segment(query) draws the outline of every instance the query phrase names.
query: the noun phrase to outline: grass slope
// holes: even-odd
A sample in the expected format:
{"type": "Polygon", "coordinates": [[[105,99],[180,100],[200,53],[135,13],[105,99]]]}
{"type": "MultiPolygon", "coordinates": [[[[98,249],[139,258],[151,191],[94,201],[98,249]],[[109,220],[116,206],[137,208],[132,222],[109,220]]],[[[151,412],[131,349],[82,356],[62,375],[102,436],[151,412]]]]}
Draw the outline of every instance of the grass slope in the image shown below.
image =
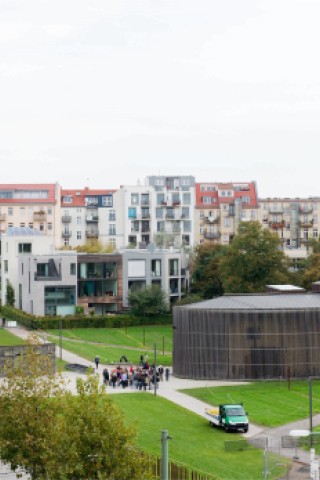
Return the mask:
{"type": "MultiPolygon", "coordinates": [[[[150,454],[161,457],[161,445],[160,438],[162,430],[167,430],[173,438],[169,443],[169,459],[173,462],[181,462],[195,469],[214,475],[220,480],[255,480],[262,478],[263,464],[263,454],[262,450],[251,449],[237,452],[225,452],[225,441],[242,439],[240,434],[226,434],[221,430],[210,427],[207,420],[165,399],[143,392],[120,395],[112,395],[113,401],[119,405],[124,413],[125,421],[135,425],[138,434],[137,438],[139,447],[150,454]]],[[[281,469],[276,467],[267,478],[272,479],[279,478],[281,469]]]]}
{"type": "MultiPolygon", "coordinates": [[[[251,384],[239,386],[217,387],[210,387],[204,388],[183,390],[184,393],[201,400],[212,405],[217,405],[223,403],[243,403],[249,414],[250,420],[254,423],[266,426],[273,427],[283,425],[301,419],[308,418],[309,414],[309,385],[308,380],[302,380],[300,381],[291,381],[290,390],[287,381],[279,381],[257,382],[251,384]]],[[[320,413],[320,381],[313,380],[313,414],[320,413]]]]}
{"type": "Polygon", "coordinates": [[[22,339],[16,336],[10,332],[4,329],[0,328],[0,345],[3,346],[10,346],[21,345],[25,343],[22,339]]]}

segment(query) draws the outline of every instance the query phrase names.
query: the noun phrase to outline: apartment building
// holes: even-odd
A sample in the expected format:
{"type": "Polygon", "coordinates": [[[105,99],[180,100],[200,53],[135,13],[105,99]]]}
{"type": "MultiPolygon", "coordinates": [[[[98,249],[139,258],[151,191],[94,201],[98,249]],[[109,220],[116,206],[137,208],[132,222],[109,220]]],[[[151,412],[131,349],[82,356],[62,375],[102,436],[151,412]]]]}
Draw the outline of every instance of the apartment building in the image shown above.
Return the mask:
{"type": "Polygon", "coordinates": [[[146,179],[146,184],[153,189],[153,239],[155,243],[176,248],[194,246],[194,219],[195,197],[195,178],[192,176],[148,176],[146,179]]]}
{"type": "Polygon", "coordinates": [[[6,304],[8,283],[12,284],[15,294],[15,306],[35,315],[74,313],[76,302],[76,252],[59,252],[55,251],[54,237],[30,227],[9,227],[6,233],[1,235],[1,303],[6,304]]]}
{"type": "Polygon", "coordinates": [[[259,199],[259,220],[263,226],[277,233],[282,242],[283,248],[286,254],[291,258],[295,260],[298,265],[300,259],[306,258],[309,252],[310,239],[318,239],[319,233],[320,198],[316,197],[314,198],[271,198],[259,199]]]}
{"type": "Polygon", "coordinates": [[[60,192],[61,188],[58,183],[53,184],[0,184],[0,233],[5,233],[8,227],[32,228],[54,237],[55,241],[55,245],[59,245],[61,233],[60,227],[61,223],[60,216],[60,192]]]}
{"type": "Polygon", "coordinates": [[[147,249],[128,249],[121,252],[123,263],[123,303],[124,307],[128,307],[128,294],[131,289],[141,289],[148,286],[157,285],[167,294],[168,304],[173,304],[183,296],[188,279],[187,274],[187,260],[184,254],[180,250],[168,249],[157,249],[151,246],[147,249]]]}
{"type": "Polygon", "coordinates": [[[110,244],[115,247],[118,247],[116,221],[116,210],[114,207],[114,190],[101,190],[91,189],[87,188],[74,190],[66,189],[61,189],[61,216],[59,223],[61,230],[60,245],[75,247],[90,242],[100,242],[106,245],[110,244]]]}
{"type": "Polygon", "coordinates": [[[258,205],[257,190],[255,182],[233,182],[227,183],[211,182],[205,183],[196,183],[195,230],[195,244],[201,244],[205,242],[215,242],[223,244],[229,244],[232,240],[237,231],[240,221],[258,220],[258,205]]]}

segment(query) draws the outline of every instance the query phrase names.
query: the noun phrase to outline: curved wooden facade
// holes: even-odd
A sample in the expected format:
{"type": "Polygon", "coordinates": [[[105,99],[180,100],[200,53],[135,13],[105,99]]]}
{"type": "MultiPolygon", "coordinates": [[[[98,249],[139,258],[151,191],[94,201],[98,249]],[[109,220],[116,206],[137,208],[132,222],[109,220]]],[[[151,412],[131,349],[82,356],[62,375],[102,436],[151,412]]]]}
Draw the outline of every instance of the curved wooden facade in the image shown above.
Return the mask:
{"type": "Polygon", "coordinates": [[[320,375],[320,308],[242,309],[229,309],[199,308],[200,303],[191,306],[174,308],[173,321],[174,336],[173,347],[173,372],[176,377],[198,379],[272,379],[289,376],[297,378],[320,375]]]}

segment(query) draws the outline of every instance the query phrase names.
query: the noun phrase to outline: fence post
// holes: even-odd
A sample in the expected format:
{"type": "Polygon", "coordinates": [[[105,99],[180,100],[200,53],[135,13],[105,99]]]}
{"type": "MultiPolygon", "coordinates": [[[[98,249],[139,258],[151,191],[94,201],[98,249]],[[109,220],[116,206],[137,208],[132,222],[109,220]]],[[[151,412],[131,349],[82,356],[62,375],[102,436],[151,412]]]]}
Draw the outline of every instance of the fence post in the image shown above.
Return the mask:
{"type": "Polygon", "coordinates": [[[168,440],[172,438],[168,435],[168,431],[166,430],[162,430],[161,433],[161,442],[162,452],[161,461],[160,476],[160,480],[169,480],[168,471],[168,440]]]}

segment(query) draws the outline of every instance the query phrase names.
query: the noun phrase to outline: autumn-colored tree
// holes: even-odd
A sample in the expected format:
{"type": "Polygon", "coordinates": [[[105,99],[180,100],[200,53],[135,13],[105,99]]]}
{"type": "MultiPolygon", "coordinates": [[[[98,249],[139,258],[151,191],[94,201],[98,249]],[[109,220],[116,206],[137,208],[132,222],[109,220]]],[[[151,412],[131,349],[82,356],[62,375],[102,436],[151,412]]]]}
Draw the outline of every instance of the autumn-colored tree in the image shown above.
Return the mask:
{"type": "Polygon", "coordinates": [[[98,377],[94,374],[78,381],[77,388],[78,396],[67,390],[62,378],[51,374],[50,360],[40,352],[38,340],[32,337],[28,342],[27,351],[17,360],[17,364],[8,371],[8,377],[0,384],[0,443],[1,459],[15,467],[19,465],[31,474],[32,480],[132,480],[149,479],[150,475],[143,459],[143,455],[135,448],[135,433],[132,428],[125,427],[120,410],[99,386],[98,377]]]}
{"type": "Polygon", "coordinates": [[[207,299],[224,294],[222,285],[219,267],[220,261],[223,256],[226,252],[226,247],[219,244],[215,244],[205,243],[205,244],[197,246],[195,250],[195,255],[192,264],[192,284],[191,288],[193,293],[199,294],[203,298],[207,299]]]}
{"type": "Polygon", "coordinates": [[[289,276],[288,267],[289,266],[288,259],[280,248],[280,241],[277,235],[264,228],[257,222],[241,222],[239,228],[238,233],[229,247],[225,256],[221,259],[220,268],[222,282],[225,292],[230,293],[247,293],[264,292],[266,284],[284,284],[288,283],[289,276]]]}
{"type": "Polygon", "coordinates": [[[313,282],[320,281],[320,253],[315,253],[311,255],[310,256],[307,260],[305,268],[302,274],[301,282],[303,287],[306,289],[311,289],[312,285],[313,282]]]}

